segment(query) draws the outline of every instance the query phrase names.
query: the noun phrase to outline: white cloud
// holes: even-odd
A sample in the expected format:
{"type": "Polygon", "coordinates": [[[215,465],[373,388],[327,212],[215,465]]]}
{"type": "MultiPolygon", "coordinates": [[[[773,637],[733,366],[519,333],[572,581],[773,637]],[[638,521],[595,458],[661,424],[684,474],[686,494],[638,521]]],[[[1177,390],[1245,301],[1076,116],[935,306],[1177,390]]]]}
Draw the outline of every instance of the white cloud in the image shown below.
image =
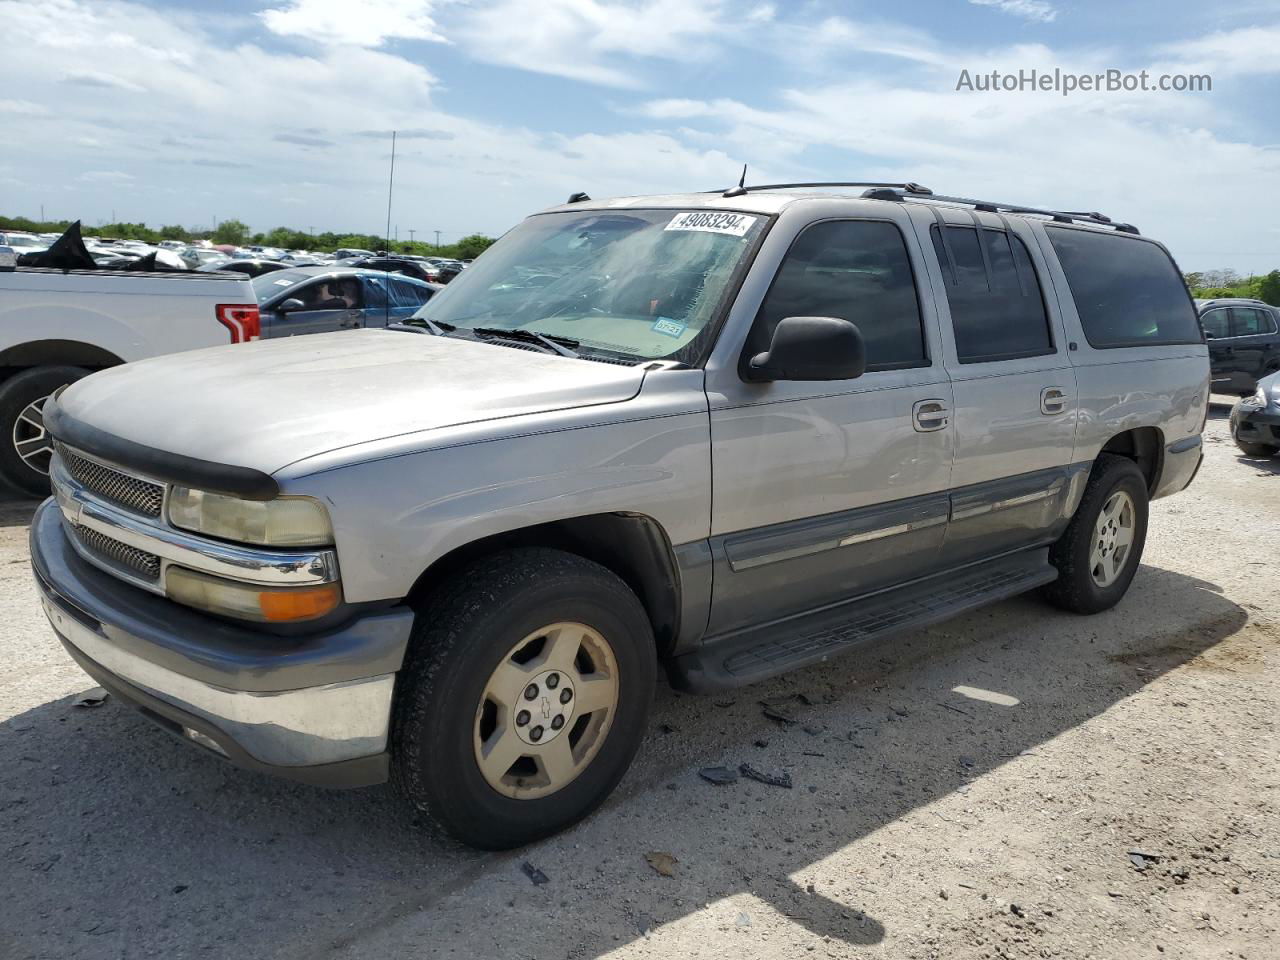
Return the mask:
{"type": "Polygon", "coordinates": [[[0,113],[31,116],[47,115],[50,111],[45,107],[32,101],[8,99],[0,99],[0,113]]]}
{"type": "Polygon", "coordinates": [[[269,30],[277,35],[298,37],[325,45],[344,46],[378,47],[391,39],[401,39],[445,42],[433,17],[434,0],[285,0],[285,5],[261,11],[258,15],[269,30]]]}
{"type": "MultiPolygon", "coordinates": [[[[716,47],[718,37],[731,35],[738,27],[726,16],[722,0],[540,0],[532,11],[526,0],[500,0],[472,7],[451,28],[451,34],[471,55],[488,62],[607,86],[634,87],[643,84],[633,64],[638,57],[682,61],[692,56],[707,57],[716,47]]],[[[755,7],[747,21],[759,25],[772,17],[772,7],[755,7]]]]}
{"type": "Polygon", "coordinates": [[[75,85],[124,91],[134,93],[142,93],[147,89],[142,84],[108,72],[89,70],[79,70],[70,72],[63,78],[63,82],[75,85]]]}
{"type": "Polygon", "coordinates": [[[1224,75],[1270,74],[1280,72],[1280,26],[1252,27],[1218,32],[1192,40],[1168,45],[1161,48],[1161,52],[1170,57],[1183,70],[1203,70],[1224,75]]]}
{"type": "Polygon", "coordinates": [[[1053,22],[1057,16],[1057,10],[1052,4],[1041,0],[968,0],[971,4],[979,6],[992,7],[1009,14],[1030,20],[1042,22],[1053,22]]]}
{"type": "Polygon", "coordinates": [[[126,183],[133,180],[133,176],[125,172],[117,170],[108,170],[106,171],[89,171],[80,175],[78,179],[83,182],[90,183],[113,183],[117,184],[126,183]]]}

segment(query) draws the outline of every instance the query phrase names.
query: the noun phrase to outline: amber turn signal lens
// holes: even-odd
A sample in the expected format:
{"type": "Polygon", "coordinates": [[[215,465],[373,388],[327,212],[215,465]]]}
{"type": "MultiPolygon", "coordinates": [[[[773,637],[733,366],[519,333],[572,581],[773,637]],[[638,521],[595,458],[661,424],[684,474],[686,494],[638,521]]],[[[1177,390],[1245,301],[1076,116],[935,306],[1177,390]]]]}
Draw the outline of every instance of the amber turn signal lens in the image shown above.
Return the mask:
{"type": "Polygon", "coordinates": [[[320,587],[279,591],[263,592],[259,594],[259,605],[266,622],[284,622],[311,619],[323,616],[336,608],[341,600],[340,588],[335,584],[329,584],[320,587]]]}

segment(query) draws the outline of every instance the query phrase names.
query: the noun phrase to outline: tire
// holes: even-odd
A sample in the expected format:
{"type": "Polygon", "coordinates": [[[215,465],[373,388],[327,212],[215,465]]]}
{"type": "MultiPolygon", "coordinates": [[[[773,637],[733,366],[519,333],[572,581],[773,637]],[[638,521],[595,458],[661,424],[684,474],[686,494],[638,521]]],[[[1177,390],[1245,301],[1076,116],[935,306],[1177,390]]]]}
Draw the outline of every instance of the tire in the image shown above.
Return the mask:
{"type": "Polygon", "coordinates": [[[1229,421],[1232,439],[1245,456],[1259,458],[1266,458],[1274,456],[1280,449],[1272,445],[1240,440],[1238,434],[1238,420],[1240,403],[1236,403],[1232,408],[1229,421]]]}
{"type": "Polygon", "coordinates": [[[1062,609],[1082,614],[1098,613],[1113,607],[1126,593],[1140,562],[1146,536],[1148,516],[1148,491],[1145,477],[1133,461],[1125,457],[1103,453],[1097,458],[1076,513],[1064,533],[1050,549],[1050,561],[1059,571],[1059,579],[1043,588],[1044,597],[1062,609]],[[1104,509],[1113,503],[1123,505],[1126,497],[1129,510],[1128,526],[1114,520],[1121,532],[1113,533],[1098,528],[1104,509]],[[1095,563],[1095,547],[1104,540],[1110,545],[1121,542],[1126,528],[1130,539],[1121,557],[1117,548],[1112,548],[1100,569],[1095,563]]]}
{"type": "Polygon", "coordinates": [[[655,682],[655,643],[647,614],[634,593],[612,571],[575,555],[547,548],[508,550],[480,560],[459,573],[420,606],[405,666],[398,676],[391,731],[392,785],[409,803],[458,840],[483,849],[509,849],[549,836],[584,818],[606,799],[628,768],[642,740],[655,682]],[[573,649],[578,628],[584,628],[581,650],[571,671],[562,672],[555,692],[547,668],[552,651],[573,649]],[[609,710],[579,711],[579,704],[588,702],[593,678],[611,679],[617,700],[609,710]],[[554,746],[557,757],[583,755],[571,778],[555,787],[547,760],[554,746]],[[529,752],[507,767],[504,759],[482,768],[482,751],[493,742],[492,757],[504,743],[529,752]],[[534,721],[523,708],[532,686],[539,696],[528,702],[534,721]],[[525,663],[515,662],[534,648],[541,650],[525,663]],[[548,722],[537,747],[529,741],[548,722]],[[505,670],[518,670],[513,687],[505,670]],[[505,699],[494,691],[516,691],[505,699]]]}
{"type": "Polygon", "coordinates": [[[50,491],[48,463],[53,450],[39,418],[44,401],[60,388],[87,375],[91,371],[75,366],[45,366],[23,370],[0,385],[0,476],[23,492],[36,496],[47,496],[50,491]]]}

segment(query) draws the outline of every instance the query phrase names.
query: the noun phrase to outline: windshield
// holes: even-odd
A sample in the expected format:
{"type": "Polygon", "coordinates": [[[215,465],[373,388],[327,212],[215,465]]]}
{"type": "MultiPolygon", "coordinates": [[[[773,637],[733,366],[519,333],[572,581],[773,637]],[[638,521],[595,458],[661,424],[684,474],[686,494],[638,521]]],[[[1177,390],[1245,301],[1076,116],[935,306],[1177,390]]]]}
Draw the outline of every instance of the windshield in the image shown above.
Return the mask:
{"type": "Polygon", "coordinates": [[[579,354],[599,353],[639,361],[670,357],[691,358],[700,347],[694,344],[708,330],[733,273],[766,221],[762,216],[713,210],[681,211],[668,209],[555,213],[531,217],[512,230],[414,315],[449,328],[522,330],[574,342],[579,354]]]}

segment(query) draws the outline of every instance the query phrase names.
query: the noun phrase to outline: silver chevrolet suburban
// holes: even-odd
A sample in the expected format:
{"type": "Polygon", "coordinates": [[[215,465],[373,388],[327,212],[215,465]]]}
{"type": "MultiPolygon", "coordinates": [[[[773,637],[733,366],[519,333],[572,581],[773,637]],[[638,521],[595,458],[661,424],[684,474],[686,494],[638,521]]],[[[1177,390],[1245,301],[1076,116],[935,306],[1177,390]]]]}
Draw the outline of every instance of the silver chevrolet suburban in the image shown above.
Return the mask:
{"type": "Polygon", "coordinates": [[[497,849],[562,830],[600,804],[624,774],[643,736],[658,665],[679,688],[705,692],[746,684],[1032,589],[1065,610],[1095,614],[1122,599],[1141,560],[1150,500],[1183,490],[1199,468],[1209,372],[1206,346],[1189,293],[1165,247],[1106,217],[935,195],[917,184],[800,184],[595,202],[584,195],[523,221],[403,326],[179,353],[97,373],[68,387],[46,407],[55,493],[32,522],[33,569],[47,615],[70,655],[95,679],[177,736],[244,767],[335,787],[393,781],[410,802],[467,843],[497,849]]]}

